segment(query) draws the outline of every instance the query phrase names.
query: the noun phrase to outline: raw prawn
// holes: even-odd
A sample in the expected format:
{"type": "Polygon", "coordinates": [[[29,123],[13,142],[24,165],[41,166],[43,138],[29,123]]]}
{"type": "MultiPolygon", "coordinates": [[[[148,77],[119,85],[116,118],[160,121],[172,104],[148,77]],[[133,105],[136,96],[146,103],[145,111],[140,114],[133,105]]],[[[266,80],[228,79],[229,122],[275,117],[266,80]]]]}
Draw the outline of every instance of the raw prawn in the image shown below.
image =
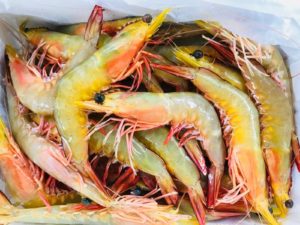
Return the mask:
{"type": "MultiPolygon", "coordinates": [[[[260,213],[267,222],[274,225],[278,224],[268,209],[269,205],[267,195],[266,172],[260,138],[260,132],[258,112],[251,100],[246,94],[228,83],[222,80],[213,73],[205,69],[197,69],[177,66],[159,65],[151,65],[153,66],[191,80],[196,87],[204,93],[205,97],[211,101],[220,109],[222,114],[226,117],[227,127],[224,134],[230,149],[228,158],[229,164],[230,174],[235,188],[242,190],[241,195],[244,195],[248,201],[258,213],[260,213]]],[[[187,53],[185,57],[181,57],[180,60],[190,65],[191,57],[187,53]]]]}
{"type": "Polygon", "coordinates": [[[108,206],[111,200],[111,199],[107,194],[105,190],[100,191],[89,179],[83,178],[81,174],[73,168],[66,158],[62,154],[61,150],[57,146],[32,131],[32,126],[26,117],[19,112],[18,103],[16,96],[15,97],[9,85],[7,89],[8,107],[10,124],[11,126],[13,135],[23,151],[31,160],[43,170],[56,179],[103,206],[108,206]]]}
{"type": "Polygon", "coordinates": [[[212,105],[200,95],[192,93],[169,93],[165,94],[155,93],[130,93],[117,92],[108,94],[103,97],[104,101],[99,104],[92,102],[86,102],[78,103],[84,108],[109,113],[113,113],[120,117],[124,117],[130,120],[136,121],[139,127],[152,128],[171,123],[173,130],[169,136],[164,138],[169,139],[174,131],[184,127],[191,128],[186,134],[185,138],[181,141],[188,140],[192,137],[196,137],[202,141],[203,148],[206,150],[208,156],[212,163],[210,170],[210,177],[213,181],[209,188],[215,192],[210,192],[208,198],[215,202],[220,184],[220,180],[223,174],[225,157],[225,147],[223,141],[221,129],[218,117],[212,105]],[[178,105],[182,106],[179,109],[178,105]]]}
{"type": "Polygon", "coordinates": [[[59,132],[65,141],[65,148],[72,152],[72,160],[80,171],[87,175],[91,176],[93,180],[98,181],[94,173],[89,169],[88,160],[87,119],[87,113],[78,107],[77,102],[87,100],[91,100],[97,92],[107,89],[112,83],[123,79],[129,76],[133,70],[140,66],[142,62],[137,61],[141,59],[134,59],[143,47],[145,43],[156,31],[161,24],[169,10],[165,10],[159,15],[149,24],[141,20],[131,24],[125,27],[104,46],[95,52],[92,56],[69,72],[59,81],[56,92],[54,115],[59,132]]]}

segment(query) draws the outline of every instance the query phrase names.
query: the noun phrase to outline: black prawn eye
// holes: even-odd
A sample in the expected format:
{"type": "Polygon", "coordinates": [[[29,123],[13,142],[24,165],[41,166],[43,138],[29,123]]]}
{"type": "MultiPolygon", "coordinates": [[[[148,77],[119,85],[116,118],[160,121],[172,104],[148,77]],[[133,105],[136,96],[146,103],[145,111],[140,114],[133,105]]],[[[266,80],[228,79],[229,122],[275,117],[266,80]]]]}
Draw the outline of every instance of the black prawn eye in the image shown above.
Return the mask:
{"type": "Polygon", "coordinates": [[[197,59],[199,59],[203,57],[203,52],[200,50],[195,50],[191,55],[197,59]]]}
{"type": "Polygon", "coordinates": [[[88,198],[82,198],[81,201],[82,204],[85,205],[89,205],[93,202],[88,198]]]}
{"type": "Polygon", "coordinates": [[[137,187],[135,189],[131,190],[130,194],[133,195],[137,196],[141,196],[142,195],[142,191],[141,188],[137,187]]]}
{"type": "Polygon", "coordinates": [[[285,201],[285,206],[288,208],[292,208],[294,204],[293,200],[291,199],[285,201]]]}
{"type": "Polygon", "coordinates": [[[95,102],[99,104],[103,104],[103,103],[105,99],[105,95],[101,93],[96,93],[94,97],[95,102]]]}
{"type": "Polygon", "coordinates": [[[152,16],[150,14],[146,14],[142,17],[142,21],[146,23],[151,23],[152,19],[152,16]]]}

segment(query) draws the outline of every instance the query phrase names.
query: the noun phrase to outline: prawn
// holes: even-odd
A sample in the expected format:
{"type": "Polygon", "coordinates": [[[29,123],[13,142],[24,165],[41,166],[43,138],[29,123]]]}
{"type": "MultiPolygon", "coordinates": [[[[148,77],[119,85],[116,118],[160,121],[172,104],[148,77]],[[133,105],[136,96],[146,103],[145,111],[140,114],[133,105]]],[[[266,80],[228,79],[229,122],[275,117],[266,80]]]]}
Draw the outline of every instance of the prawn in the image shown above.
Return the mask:
{"type": "Polygon", "coordinates": [[[293,100],[289,74],[280,53],[276,48],[271,46],[260,48],[257,44],[250,40],[235,35],[224,29],[220,26],[209,23],[205,25],[211,32],[215,32],[215,29],[219,29],[220,36],[231,46],[231,50],[239,67],[240,67],[247,82],[247,86],[256,102],[260,113],[262,146],[265,154],[265,159],[270,177],[275,202],[284,217],[287,212],[287,207],[292,207],[293,203],[288,194],[291,184],[290,174],[291,172],[291,152],[290,154],[291,143],[294,150],[297,162],[297,152],[299,153],[298,141],[295,133],[293,117],[293,110],[292,106],[293,100]],[[267,69],[265,71],[256,61],[260,62],[267,69]]]}
{"type": "Polygon", "coordinates": [[[240,62],[242,72],[247,81],[247,86],[251,92],[257,104],[261,116],[260,119],[262,129],[261,133],[262,147],[265,155],[265,159],[270,177],[271,185],[273,191],[276,204],[284,216],[287,212],[286,206],[290,205],[291,200],[288,193],[291,185],[291,181],[290,177],[291,171],[291,154],[290,150],[292,130],[292,108],[284,93],[270,77],[265,75],[264,71],[256,66],[246,59],[245,62],[240,62]]]}
{"type": "MultiPolygon", "coordinates": [[[[167,203],[175,205],[177,202],[177,193],[173,181],[171,177],[166,169],[166,166],[163,160],[155,154],[149,150],[141,143],[137,140],[133,138],[133,167],[151,175],[155,176],[159,186],[161,188],[162,194],[173,194],[166,197],[167,203]]],[[[111,125],[103,128],[99,131],[95,132],[91,137],[89,141],[89,146],[90,154],[103,154],[109,158],[114,157],[120,162],[124,164],[130,165],[129,157],[127,153],[127,144],[125,138],[122,138],[116,150],[114,147],[117,130],[111,125]]]]}
{"type": "MultiPolygon", "coordinates": [[[[96,185],[88,178],[82,176],[61,153],[57,146],[40,136],[32,132],[32,126],[26,117],[19,112],[17,98],[12,94],[11,86],[7,86],[7,91],[9,118],[12,130],[17,142],[28,157],[44,171],[59,181],[63,183],[102,206],[106,207],[105,210],[113,211],[117,214],[121,214],[121,217],[131,222],[140,221],[147,218],[147,222],[156,221],[160,222],[166,220],[175,220],[179,217],[174,213],[168,213],[168,208],[158,205],[154,200],[143,197],[131,196],[123,196],[115,198],[114,199],[107,194],[105,189],[99,189],[102,187],[96,185]]],[[[51,209],[55,208],[53,205],[51,209]]]]}
{"type": "Polygon", "coordinates": [[[72,160],[78,169],[83,173],[91,177],[94,181],[100,185],[98,180],[95,176],[94,172],[89,169],[88,157],[87,122],[87,114],[78,107],[77,102],[92,99],[97,92],[108,88],[113,83],[121,80],[129,76],[136,68],[140,68],[141,64],[138,54],[143,47],[145,43],[156,31],[161,24],[169,10],[165,10],[148,24],[142,20],[128,25],[115,36],[104,46],[98,50],[88,59],[61,78],[57,85],[54,109],[54,117],[60,134],[66,142],[65,145],[72,151],[72,160]]]}
{"type": "MultiPolygon", "coordinates": [[[[283,58],[278,48],[274,46],[270,45],[266,46],[262,46],[262,50],[265,54],[264,55],[266,56],[261,58],[261,63],[263,67],[264,67],[266,71],[273,79],[279,83],[282,90],[283,90],[289,101],[290,105],[293,105],[293,93],[291,81],[291,77],[286,66],[283,58]]],[[[299,172],[300,172],[300,148],[298,138],[296,132],[296,127],[295,122],[293,117],[293,121],[292,144],[292,149],[294,153],[295,157],[295,161],[299,172]]]]}
{"type": "Polygon", "coordinates": [[[237,50],[233,50],[238,64],[247,82],[247,86],[256,102],[260,114],[262,146],[265,154],[265,159],[270,177],[271,185],[274,195],[275,202],[284,217],[287,212],[287,207],[291,207],[293,205],[288,193],[291,185],[291,181],[290,177],[291,171],[291,152],[290,152],[293,128],[293,111],[292,106],[288,98],[283,91],[271,77],[267,75],[263,68],[255,61],[249,59],[250,56],[245,52],[244,41],[242,37],[238,37],[236,41],[242,47],[240,55],[237,50]]]}
{"type": "MultiPolygon", "coordinates": [[[[182,139],[182,144],[191,138],[196,137],[202,141],[202,145],[206,152],[212,164],[209,177],[213,180],[209,189],[216,191],[214,192],[209,192],[209,197],[214,203],[219,190],[220,182],[224,170],[225,152],[225,147],[223,141],[221,129],[218,117],[215,110],[211,104],[200,95],[192,93],[168,93],[164,94],[158,93],[130,93],[116,92],[103,96],[103,101],[99,104],[89,101],[79,103],[82,108],[109,113],[113,113],[118,116],[123,117],[137,122],[140,127],[147,129],[153,128],[171,123],[173,127],[173,131],[166,137],[166,141],[171,138],[172,134],[184,127],[189,129],[186,134],[184,139],[182,139]],[[177,108],[179,104],[181,107],[177,108]]],[[[200,210],[198,214],[199,221],[204,221],[200,210]]]]}
{"type": "MultiPolygon", "coordinates": [[[[266,171],[261,145],[259,119],[258,112],[255,106],[247,94],[234,87],[228,83],[222,80],[216,75],[208,70],[202,68],[198,69],[178,66],[158,65],[151,64],[155,67],[185,78],[190,79],[195,86],[204,93],[204,96],[216,105],[222,113],[225,124],[224,136],[229,146],[229,154],[228,158],[230,174],[235,188],[242,191],[241,196],[245,196],[248,201],[258,213],[260,213],[267,222],[274,225],[278,223],[268,209],[269,204],[267,196],[266,171]]],[[[190,64],[192,57],[185,53],[184,57],[178,58],[183,62],[190,64]]]]}
{"type": "Polygon", "coordinates": [[[26,117],[19,112],[17,99],[12,90],[11,86],[7,85],[7,91],[8,107],[9,119],[13,135],[20,146],[29,159],[33,161],[38,166],[47,173],[56,179],[91,199],[101,205],[108,206],[111,200],[109,196],[107,195],[105,190],[101,191],[88,179],[82,177],[80,173],[73,168],[66,159],[61,154],[61,152],[57,146],[40,136],[36,134],[32,131],[32,126],[26,117]]]}

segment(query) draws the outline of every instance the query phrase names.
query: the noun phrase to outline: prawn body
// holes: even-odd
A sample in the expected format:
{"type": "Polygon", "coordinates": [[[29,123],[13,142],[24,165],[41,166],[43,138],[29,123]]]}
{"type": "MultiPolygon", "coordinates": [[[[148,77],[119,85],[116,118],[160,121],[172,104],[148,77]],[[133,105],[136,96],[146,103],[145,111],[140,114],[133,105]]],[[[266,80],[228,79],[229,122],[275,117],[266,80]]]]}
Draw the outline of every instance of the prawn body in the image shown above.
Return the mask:
{"type": "MultiPolygon", "coordinates": [[[[265,167],[262,148],[261,147],[259,119],[258,112],[255,106],[247,94],[234,87],[228,83],[222,80],[215,74],[205,69],[197,69],[185,67],[161,65],[153,65],[155,67],[189,79],[196,87],[204,93],[204,96],[216,105],[226,117],[228,127],[231,132],[229,136],[225,134],[226,140],[229,145],[229,157],[228,155],[230,175],[236,188],[238,184],[243,186],[242,190],[246,193],[246,197],[250,204],[271,224],[278,224],[268,209],[268,205],[266,177],[265,167]],[[244,163],[246,161],[249,163],[244,163]]],[[[190,63],[189,58],[179,58],[186,63],[190,63]]]]}
{"type": "MultiPolygon", "coordinates": [[[[203,142],[203,146],[206,151],[209,158],[212,162],[211,173],[212,179],[214,180],[213,185],[215,192],[212,193],[212,198],[217,195],[220,184],[220,180],[223,174],[225,157],[225,151],[220,124],[216,113],[212,105],[200,95],[192,93],[145,93],[141,92],[133,93],[116,92],[105,95],[105,99],[101,105],[93,102],[84,102],[80,103],[81,107],[107,113],[113,113],[118,116],[129,119],[131,121],[136,121],[141,127],[152,128],[168,124],[175,126],[182,125],[190,125],[196,130],[197,136],[203,142]]],[[[198,215],[198,219],[203,222],[203,216],[198,215]]],[[[168,134],[164,137],[167,138],[168,134]]]]}
{"type": "Polygon", "coordinates": [[[72,151],[73,160],[79,167],[84,168],[87,162],[88,156],[88,144],[86,137],[88,132],[86,127],[87,121],[87,114],[78,107],[78,102],[92,99],[96,93],[109,87],[111,83],[121,80],[130,75],[126,71],[136,55],[142,48],[147,40],[157,29],[166,15],[168,9],[148,24],[142,21],[136,22],[127,26],[114,37],[104,46],[93,54],[92,56],[69,72],[59,81],[56,93],[54,114],[58,129],[60,133],[65,140],[69,149],[72,151]]]}

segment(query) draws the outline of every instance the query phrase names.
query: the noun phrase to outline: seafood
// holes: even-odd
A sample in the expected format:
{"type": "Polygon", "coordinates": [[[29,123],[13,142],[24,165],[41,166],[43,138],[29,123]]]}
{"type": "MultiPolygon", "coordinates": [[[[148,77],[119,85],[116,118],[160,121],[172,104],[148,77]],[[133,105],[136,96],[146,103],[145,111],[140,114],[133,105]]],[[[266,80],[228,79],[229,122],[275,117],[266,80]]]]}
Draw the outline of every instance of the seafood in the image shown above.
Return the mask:
{"type": "Polygon", "coordinates": [[[19,112],[17,99],[13,93],[9,85],[7,89],[8,106],[9,112],[9,118],[12,132],[21,149],[22,149],[27,156],[31,160],[43,170],[56,179],[96,202],[101,205],[108,206],[111,200],[109,196],[107,195],[105,190],[101,191],[87,178],[83,178],[81,174],[73,168],[66,158],[62,154],[61,150],[55,145],[44,138],[34,133],[31,125],[27,118],[19,112]]]}
{"type": "Polygon", "coordinates": [[[169,10],[165,10],[149,24],[141,20],[127,26],[115,36],[104,46],[95,52],[92,56],[69,72],[64,76],[60,80],[57,86],[54,110],[54,114],[58,130],[65,141],[65,147],[69,149],[72,153],[72,160],[80,171],[86,175],[91,176],[94,181],[98,180],[88,164],[88,141],[86,138],[88,133],[87,126],[87,113],[78,107],[78,102],[86,100],[91,100],[97,92],[107,89],[111,83],[121,80],[129,76],[131,72],[141,65],[140,59],[135,58],[143,47],[145,43],[156,31],[164,19],[169,10]]]}
{"type": "MultiPolygon", "coordinates": [[[[52,206],[50,211],[44,207],[32,209],[27,209],[17,208],[11,205],[5,197],[1,193],[0,200],[0,219],[1,223],[8,224],[15,222],[28,223],[67,224],[107,225],[116,224],[152,224],[150,225],[159,224],[184,225],[187,224],[197,224],[190,215],[178,214],[178,210],[174,209],[170,206],[164,206],[150,207],[158,204],[153,200],[140,197],[141,200],[136,203],[142,206],[147,204],[149,208],[142,218],[138,215],[140,213],[134,209],[130,209],[130,205],[127,206],[128,208],[126,213],[121,213],[117,210],[112,208],[102,208],[96,205],[92,205],[88,207],[85,207],[79,204],[68,204],[60,206],[52,206]]],[[[133,205],[135,202],[128,196],[133,205]]],[[[124,197],[120,197],[120,201],[124,200],[124,197]]]]}
{"type": "MultiPolygon", "coordinates": [[[[159,65],[151,65],[153,66],[172,73],[176,75],[190,79],[195,86],[204,93],[205,97],[214,103],[221,111],[226,118],[227,124],[227,128],[225,128],[225,137],[229,146],[229,154],[228,159],[230,174],[235,188],[240,189],[248,201],[258,213],[260,213],[267,222],[274,225],[278,223],[268,209],[269,205],[267,195],[267,189],[265,167],[261,145],[258,112],[251,100],[245,93],[234,87],[221,79],[213,73],[205,69],[197,69],[177,66],[159,65]]],[[[179,59],[189,65],[191,56],[187,54],[183,57],[179,59]]]]}
{"type": "Polygon", "coordinates": [[[231,46],[231,50],[239,67],[240,67],[247,82],[247,86],[257,103],[260,114],[262,146],[265,154],[265,159],[267,166],[275,201],[283,216],[288,212],[286,206],[290,207],[293,205],[288,193],[291,185],[290,175],[291,171],[291,141],[296,157],[296,163],[299,152],[298,141],[294,131],[293,110],[292,106],[293,102],[290,80],[291,79],[286,68],[280,52],[274,47],[270,46],[260,47],[255,43],[247,38],[243,38],[233,34],[220,26],[215,24],[201,22],[198,24],[207,28],[211,33],[220,34],[221,38],[225,40],[231,46]],[[260,62],[266,71],[253,60],[254,59],[260,62]]]}
{"type": "MultiPolygon", "coordinates": [[[[171,177],[166,169],[166,166],[162,159],[155,154],[149,150],[141,143],[137,140],[133,138],[133,155],[132,162],[134,168],[155,176],[159,186],[163,194],[173,194],[165,198],[171,204],[176,205],[177,201],[177,193],[173,181],[171,177]]],[[[117,160],[126,165],[130,165],[130,161],[127,152],[127,144],[124,136],[118,145],[117,149],[115,149],[115,139],[117,134],[117,130],[111,125],[103,128],[99,131],[95,132],[91,137],[89,141],[89,146],[90,154],[97,153],[103,154],[108,157],[115,157],[117,160]],[[113,133],[109,131],[114,130],[113,133]]]]}
{"type": "MultiPolygon", "coordinates": [[[[81,107],[88,109],[109,113],[113,113],[118,116],[127,118],[130,120],[136,120],[139,126],[148,128],[152,128],[171,123],[175,130],[182,127],[193,128],[186,134],[192,134],[192,137],[198,137],[202,142],[203,147],[206,151],[208,156],[212,163],[210,170],[210,176],[214,182],[210,188],[216,191],[209,194],[209,199],[213,199],[212,202],[215,202],[220,184],[220,180],[223,174],[225,157],[225,150],[219,121],[216,113],[212,105],[201,96],[193,93],[169,93],[165,94],[157,93],[130,93],[116,92],[114,93],[108,94],[103,97],[104,101],[100,104],[88,101],[80,103],[81,107]],[[119,107],[121,103],[123,107],[119,107]],[[181,107],[177,108],[179,104],[181,107]]],[[[189,136],[185,136],[185,140],[189,140],[189,136]]]]}
{"type": "Polygon", "coordinates": [[[247,86],[252,93],[257,104],[260,115],[262,147],[265,155],[265,159],[270,179],[275,201],[282,213],[282,215],[286,215],[287,211],[286,206],[291,200],[288,193],[291,185],[291,181],[290,177],[291,171],[291,153],[290,149],[291,145],[291,139],[293,123],[292,118],[292,108],[290,103],[284,93],[270,77],[265,75],[264,71],[256,66],[247,59],[245,59],[245,62],[240,62],[241,69],[247,82],[247,86]]]}
{"type": "MultiPolygon", "coordinates": [[[[262,57],[261,60],[262,65],[265,69],[268,74],[275,80],[284,91],[288,99],[291,106],[293,105],[293,94],[291,81],[291,77],[286,66],[283,58],[278,48],[274,46],[269,45],[267,46],[263,46],[261,51],[265,52],[266,57],[262,57]]],[[[300,170],[300,148],[298,138],[296,132],[296,127],[294,119],[292,114],[293,122],[292,144],[292,148],[295,156],[295,160],[298,170],[299,172],[300,170]]],[[[259,49],[258,47],[257,50],[259,49]]]]}

